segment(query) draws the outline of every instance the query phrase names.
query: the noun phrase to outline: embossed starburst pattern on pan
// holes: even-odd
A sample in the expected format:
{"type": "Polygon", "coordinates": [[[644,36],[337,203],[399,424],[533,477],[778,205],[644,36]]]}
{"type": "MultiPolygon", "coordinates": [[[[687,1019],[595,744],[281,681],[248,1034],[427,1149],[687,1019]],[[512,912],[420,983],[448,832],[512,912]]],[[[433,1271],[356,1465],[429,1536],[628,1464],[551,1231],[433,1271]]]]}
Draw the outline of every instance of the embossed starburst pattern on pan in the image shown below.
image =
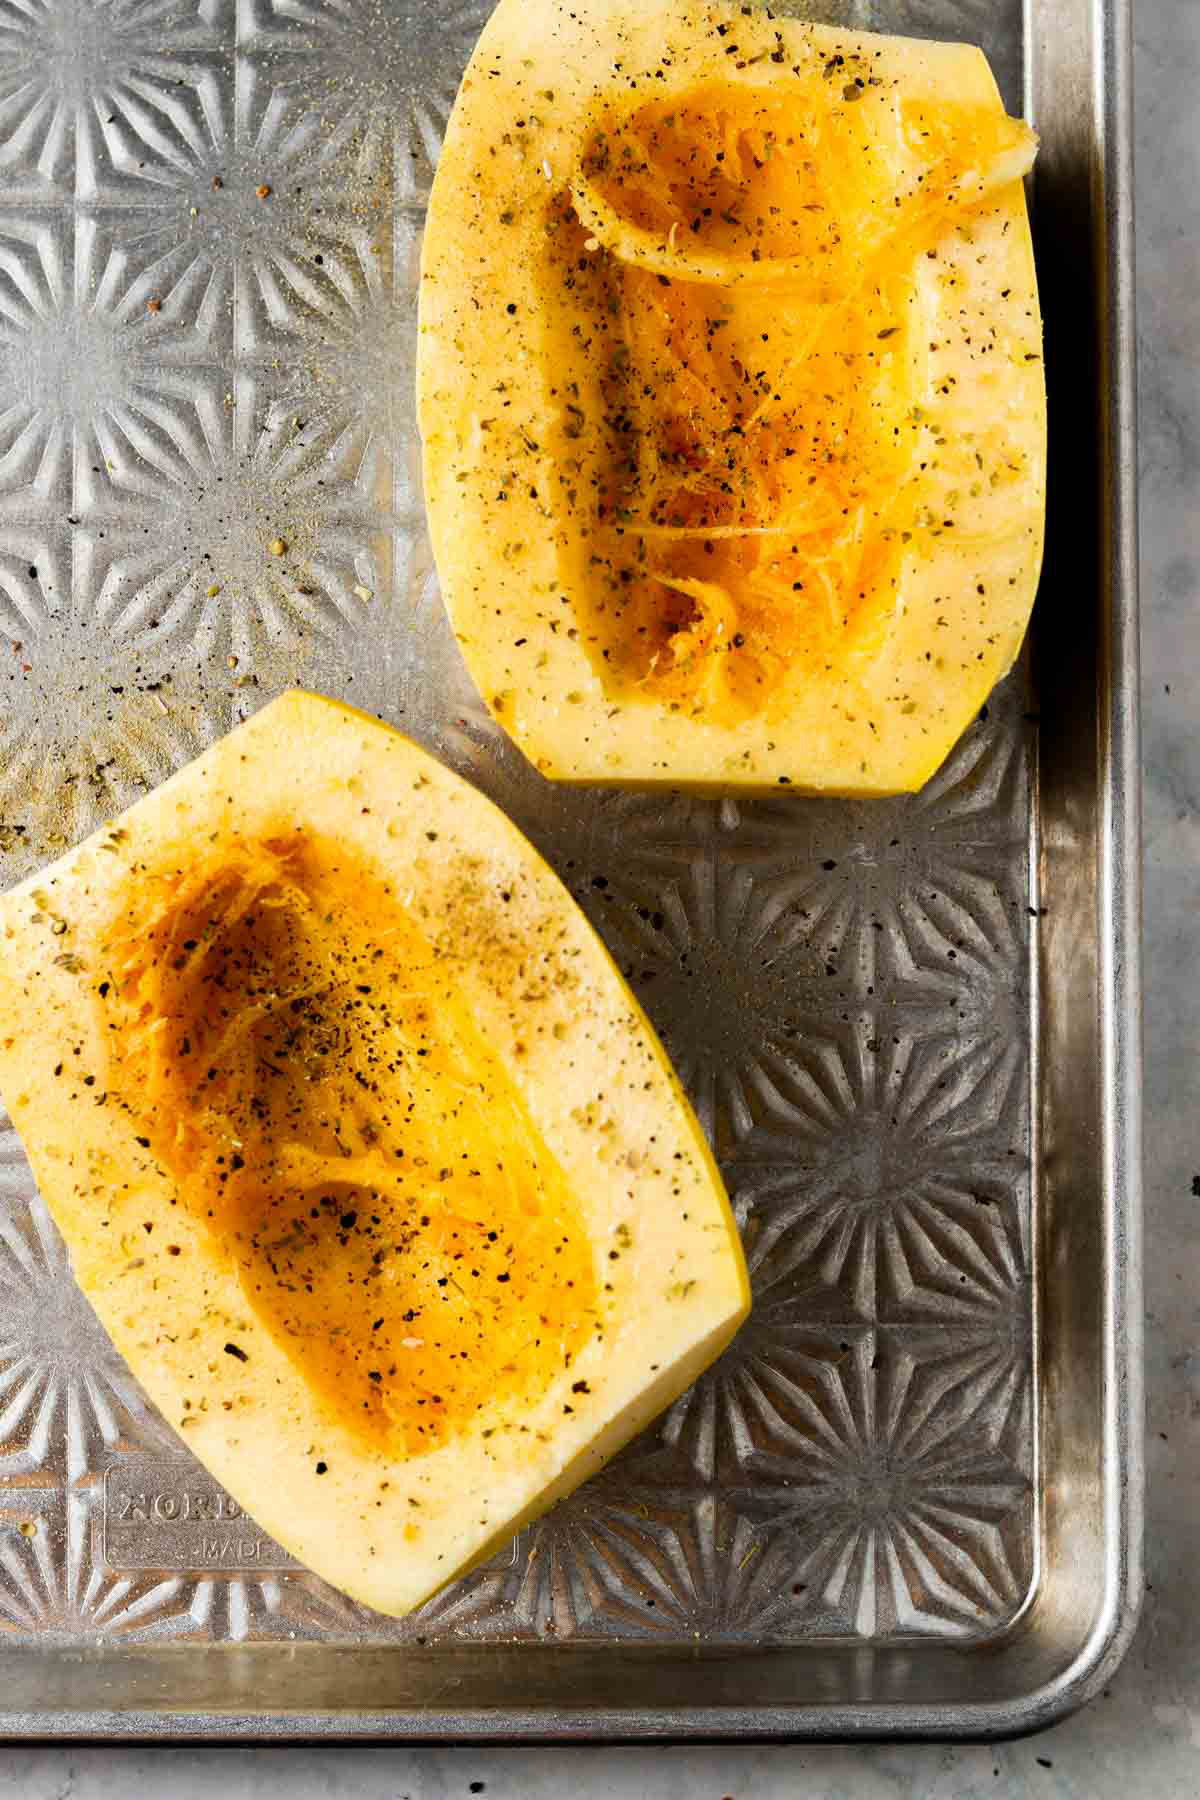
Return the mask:
{"type": "Polygon", "coordinates": [[[113,1451],[169,1443],[172,1435],[142,1395],[72,1278],[63,1243],[32,1183],[20,1145],[8,1121],[0,1113],[0,1489],[85,1480],[113,1451]]]}
{"type": "Polygon", "coordinates": [[[426,195],[461,72],[491,9],[491,0],[447,0],[433,9],[416,0],[385,8],[378,0],[250,0],[246,7],[246,52],[269,68],[272,89],[299,110],[343,113],[364,137],[388,135],[394,149],[398,193],[407,200],[426,195]]]}
{"type": "MultiPolygon", "coordinates": [[[[296,681],[355,701],[409,730],[493,796],[536,841],[580,899],[671,1050],[722,1163],[747,1246],[756,1304],[744,1331],[694,1389],[595,1480],[406,1622],[381,1621],[299,1570],[200,1566],[209,1549],[179,1528],[162,1568],[127,1568],[105,1555],[105,1477],[156,1461],[162,1530],[173,1531],[196,1466],[139,1393],[80,1296],[11,1130],[0,1134],[0,1632],[56,1643],[356,1640],[423,1645],[443,1638],[760,1643],[814,1638],[987,1637],[1017,1616],[1035,1575],[1030,1138],[1030,787],[1036,732],[1020,676],[1007,683],[921,796],[867,804],[552,789],[530,770],[474,694],[442,612],[423,524],[411,389],[421,217],[457,79],[489,7],[480,0],[0,0],[0,875],[14,881],[163,777],[279,688],[296,681]]],[[[1018,0],[848,0],[829,9],[841,22],[1016,42],[996,25],[1018,0]]]]}

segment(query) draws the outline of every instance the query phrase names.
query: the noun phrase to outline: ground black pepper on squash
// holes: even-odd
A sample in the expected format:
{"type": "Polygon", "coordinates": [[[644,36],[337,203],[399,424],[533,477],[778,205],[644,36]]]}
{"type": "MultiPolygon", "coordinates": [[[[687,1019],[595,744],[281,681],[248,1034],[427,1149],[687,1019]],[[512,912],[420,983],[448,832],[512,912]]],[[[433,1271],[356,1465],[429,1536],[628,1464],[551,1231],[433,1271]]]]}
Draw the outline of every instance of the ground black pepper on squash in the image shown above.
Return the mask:
{"type": "Polygon", "coordinates": [[[504,1542],[521,1524],[588,1476],[665,1407],[726,1344],[749,1307],[745,1265],[720,1176],[659,1044],[575,902],[514,827],[481,795],[400,735],[332,701],[286,694],[55,865],[0,899],[0,1087],[88,1299],[163,1417],[258,1525],[323,1577],[383,1612],[403,1613],[504,1542]]]}
{"type": "Polygon", "coordinates": [[[550,777],[877,792],[917,787],[934,769],[1017,653],[1041,557],[1045,434],[1037,297],[1021,179],[1034,160],[1034,133],[1005,114],[982,54],[970,47],[881,38],[696,0],[501,0],[464,77],[434,184],[423,255],[418,372],[427,500],[443,592],[467,662],[496,718],[550,777]]]}

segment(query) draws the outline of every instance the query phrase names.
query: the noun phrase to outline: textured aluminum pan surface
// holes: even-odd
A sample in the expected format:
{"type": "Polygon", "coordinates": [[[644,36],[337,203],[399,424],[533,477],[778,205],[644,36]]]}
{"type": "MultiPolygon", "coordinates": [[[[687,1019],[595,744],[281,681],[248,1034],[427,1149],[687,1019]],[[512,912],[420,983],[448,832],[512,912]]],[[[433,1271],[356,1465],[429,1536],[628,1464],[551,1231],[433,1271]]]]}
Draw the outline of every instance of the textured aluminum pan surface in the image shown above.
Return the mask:
{"type": "Polygon", "coordinates": [[[705,799],[548,788],[494,730],[466,678],[441,613],[423,522],[411,394],[417,248],[439,135],[487,0],[0,0],[0,877],[13,882],[160,779],[281,687],[297,682],[351,700],[412,732],[506,806],[577,892],[670,1046],[723,1163],[754,1273],[754,1315],[723,1361],[603,1475],[408,1622],[382,1621],[312,1578],[238,1512],[149,1407],[88,1311],[10,1129],[0,1136],[0,1734],[130,1736],[622,1737],[1005,1732],[1040,1724],[1096,1691],[1129,1639],[1140,1579],[1138,857],[1128,21],[1122,1],[861,0],[822,16],[983,42],[1013,108],[1031,107],[1044,139],[1034,191],[1054,435],[1050,538],[1031,665],[1005,685],[922,796],[870,804],[705,799]]]}

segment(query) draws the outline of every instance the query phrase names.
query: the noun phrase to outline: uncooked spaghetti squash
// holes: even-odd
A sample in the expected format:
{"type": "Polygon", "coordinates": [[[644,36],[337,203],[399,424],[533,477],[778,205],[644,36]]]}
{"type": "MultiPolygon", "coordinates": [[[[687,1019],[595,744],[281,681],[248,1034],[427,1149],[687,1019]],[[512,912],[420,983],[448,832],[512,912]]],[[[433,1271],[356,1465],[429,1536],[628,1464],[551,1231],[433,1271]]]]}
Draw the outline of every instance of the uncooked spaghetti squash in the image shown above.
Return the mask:
{"type": "Polygon", "coordinates": [[[588,1475],[681,1390],[730,1338],[749,1304],[744,1260],[718,1173],[655,1037],[574,902],[520,834],[477,792],[399,735],[337,704],[294,693],[278,700],[77,850],[0,901],[0,1086],[85,1292],[144,1388],[193,1451],[265,1530],[327,1580],[387,1614],[407,1611],[588,1475]]]}
{"type": "Polygon", "coordinates": [[[567,779],[770,786],[862,793],[915,789],[935,770],[1019,648],[1033,601],[1043,540],[1045,418],[1039,311],[1022,181],[1036,152],[1033,131],[1006,115],[982,52],[970,47],[870,36],[692,0],[501,0],[465,73],[434,185],[423,255],[418,387],[429,519],[445,599],[468,665],[494,714],[546,775],[567,779]]]}

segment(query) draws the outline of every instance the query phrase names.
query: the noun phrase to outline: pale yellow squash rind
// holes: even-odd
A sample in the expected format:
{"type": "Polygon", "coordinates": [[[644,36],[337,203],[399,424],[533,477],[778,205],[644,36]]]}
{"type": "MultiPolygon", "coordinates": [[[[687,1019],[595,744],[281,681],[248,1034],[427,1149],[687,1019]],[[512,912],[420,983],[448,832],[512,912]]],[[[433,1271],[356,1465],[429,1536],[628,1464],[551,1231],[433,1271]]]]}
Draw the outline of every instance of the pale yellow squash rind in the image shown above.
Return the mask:
{"type": "Polygon", "coordinates": [[[819,67],[833,54],[863,54],[910,99],[1001,105],[986,58],[973,46],[871,36],[685,0],[501,0],[472,57],[450,122],[433,190],[423,251],[417,391],[430,525],[443,594],[467,664],[494,715],[545,776],[575,781],[795,788],[853,795],[915,790],[935,771],[1021,648],[1041,565],[1045,488],[1045,402],[1036,280],[1023,183],[1003,180],[962,224],[947,229],[916,280],[914,338],[924,346],[923,393],[931,514],[952,497],[959,531],[925,540],[903,563],[897,604],[881,648],[800,694],[783,719],[760,715],[720,725],[647,697],[614,697],[580,639],[562,545],[573,526],[559,489],[552,446],[563,441],[564,401],[546,345],[555,303],[546,286],[546,197],[572,184],[598,109],[681,93],[708,81],[762,84],[780,33],[790,61],[819,67]],[[938,475],[936,439],[966,422],[1010,444],[1024,468],[999,541],[985,543],[991,512],[962,502],[960,472],[938,475]],[[725,53],[735,30],[738,60],[725,53]]]}
{"type": "Polygon", "coordinates": [[[527,841],[488,800],[405,738],[347,707],[295,692],[282,696],[82,846],[0,900],[0,1088],[87,1297],[149,1396],[195,1454],[264,1530],[335,1586],[384,1613],[404,1614],[595,1470],[682,1391],[725,1345],[749,1308],[748,1282],[735,1224],[709,1149],[657,1039],[580,910],[527,841]],[[225,834],[275,830],[284,818],[336,839],[394,885],[443,955],[455,958],[458,988],[519,1088],[535,1124],[562,1167],[593,1246],[606,1326],[532,1410],[483,1436],[476,1425],[423,1457],[396,1461],[366,1448],[324,1409],[246,1301],[235,1266],[178,1199],[174,1185],[121,1108],[104,1104],[103,973],[87,957],[132,866],[180,843],[208,848],[225,834]],[[246,1351],[245,1363],[223,1352],[229,1339],[246,1351]]]}

